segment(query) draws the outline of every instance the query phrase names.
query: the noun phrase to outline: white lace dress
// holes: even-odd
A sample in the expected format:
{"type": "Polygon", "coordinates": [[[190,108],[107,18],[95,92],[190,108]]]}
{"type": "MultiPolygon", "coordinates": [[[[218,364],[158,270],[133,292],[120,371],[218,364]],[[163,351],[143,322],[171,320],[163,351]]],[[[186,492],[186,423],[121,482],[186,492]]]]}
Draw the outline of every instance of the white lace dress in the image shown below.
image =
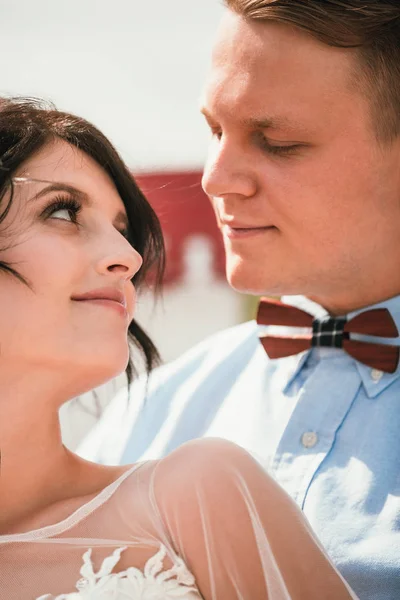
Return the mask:
{"type": "Polygon", "coordinates": [[[113,521],[115,534],[121,525],[117,516],[136,477],[136,473],[146,465],[135,465],[93,499],[82,506],[62,522],[30,532],[0,537],[0,583],[10,566],[9,578],[15,577],[15,587],[8,589],[6,596],[0,589],[0,598],[6,600],[80,600],[150,600],[169,599],[193,600],[201,598],[195,584],[195,580],[182,559],[173,552],[169,552],[164,544],[158,542],[158,549],[144,563],[142,568],[135,566],[144,560],[134,558],[130,561],[128,548],[143,547],[142,540],[126,537],[127,532],[135,528],[131,526],[124,534],[128,545],[118,547],[108,554],[104,547],[116,545],[113,541],[99,538],[99,534],[113,521]],[[36,572],[27,581],[26,572],[27,565],[37,564],[36,572]],[[84,530],[97,530],[97,535],[84,541],[82,534],[84,530]],[[126,553],[125,568],[120,569],[121,560],[126,553]],[[53,566],[48,571],[42,567],[49,562],[53,566]],[[54,560],[51,555],[60,557],[54,569],[54,560]],[[26,556],[24,566],[21,562],[21,554],[26,556]],[[101,558],[94,561],[93,556],[96,552],[101,558]],[[66,558],[70,555],[74,556],[72,563],[66,558]],[[99,522],[99,518],[104,519],[104,523],[99,522]],[[17,560],[11,559],[14,553],[17,560]]]}
{"type": "Polygon", "coordinates": [[[178,559],[176,564],[171,568],[165,571],[164,562],[167,552],[165,547],[161,546],[159,552],[148,560],[143,570],[132,567],[118,573],[113,572],[114,567],[118,564],[121,554],[126,548],[116,549],[110,557],[105,558],[98,572],[95,571],[91,558],[91,549],[87,550],[83,557],[83,564],[79,574],[83,577],[76,584],[76,592],[54,596],[50,594],[41,595],[37,600],[120,600],[124,599],[141,600],[172,599],[191,600],[201,598],[195,587],[195,580],[181,559],[178,559]]]}
{"type": "MultiPolygon", "coordinates": [[[[61,504],[61,521],[28,532],[0,536],[0,600],[199,600],[348,600],[354,596],[323,552],[298,508],[249,455],[232,444],[218,440],[202,440],[186,444],[161,461],[150,461],[132,467],[95,497],[78,507],[67,500],[61,504]]],[[[45,523],[53,521],[48,514],[45,523]]]]}

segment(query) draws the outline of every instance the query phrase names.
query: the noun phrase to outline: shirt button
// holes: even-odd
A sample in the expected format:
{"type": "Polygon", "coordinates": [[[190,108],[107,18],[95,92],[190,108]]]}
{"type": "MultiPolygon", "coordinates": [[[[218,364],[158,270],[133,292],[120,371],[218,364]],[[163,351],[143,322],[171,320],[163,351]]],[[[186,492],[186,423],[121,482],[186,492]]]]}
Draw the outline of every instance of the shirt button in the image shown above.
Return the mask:
{"type": "Polygon", "coordinates": [[[378,382],[380,381],[383,375],[383,372],[377,369],[372,369],[370,374],[373,381],[377,383],[378,382]]]}
{"type": "Polygon", "coordinates": [[[301,441],[302,445],[306,448],[312,448],[317,444],[318,440],[318,435],[314,432],[307,432],[302,435],[301,441]]]}

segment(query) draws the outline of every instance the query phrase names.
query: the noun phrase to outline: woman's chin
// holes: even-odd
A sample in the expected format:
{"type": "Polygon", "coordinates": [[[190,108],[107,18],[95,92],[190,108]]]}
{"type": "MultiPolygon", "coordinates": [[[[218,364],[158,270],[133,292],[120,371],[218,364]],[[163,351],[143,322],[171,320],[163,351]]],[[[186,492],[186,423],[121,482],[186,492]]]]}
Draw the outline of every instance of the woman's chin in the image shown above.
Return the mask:
{"type": "Polygon", "coordinates": [[[97,356],[95,362],[89,361],[85,364],[82,362],[78,369],[77,378],[83,380],[83,387],[88,388],[84,391],[89,391],[106,383],[122,374],[127,368],[129,361],[129,352],[127,351],[119,356],[115,354],[110,357],[110,353],[106,356],[97,356]]]}

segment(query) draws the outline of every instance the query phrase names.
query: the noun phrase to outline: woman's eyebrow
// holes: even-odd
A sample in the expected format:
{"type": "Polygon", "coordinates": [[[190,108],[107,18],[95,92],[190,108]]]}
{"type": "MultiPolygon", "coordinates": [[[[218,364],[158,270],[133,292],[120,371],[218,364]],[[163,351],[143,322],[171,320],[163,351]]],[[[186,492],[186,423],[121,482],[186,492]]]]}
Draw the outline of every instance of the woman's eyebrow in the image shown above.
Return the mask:
{"type": "MultiPolygon", "coordinates": [[[[75,187],[65,183],[59,182],[48,182],[48,181],[25,177],[16,177],[12,180],[16,183],[26,183],[30,182],[43,183],[50,183],[46,187],[41,190],[28,201],[32,202],[37,200],[49,193],[53,192],[62,191],[69,193],[77,198],[88,206],[92,204],[90,197],[86,193],[75,187]]],[[[123,227],[127,229],[129,228],[129,221],[125,212],[119,211],[114,220],[115,224],[123,227]]]]}
{"type": "MultiPolygon", "coordinates": [[[[83,202],[89,205],[90,201],[89,196],[84,192],[68,184],[59,182],[55,182],[48,185],[33,196],[29,201],[35,201],[39,199],[47,194],[52,192],[63,191],[68,193],[78,198],[83,202]]],[[[16,183],[23,181],[17,179],[16,183]]],[[[36,181],[32,179],[31,181],[36,181]]]]}

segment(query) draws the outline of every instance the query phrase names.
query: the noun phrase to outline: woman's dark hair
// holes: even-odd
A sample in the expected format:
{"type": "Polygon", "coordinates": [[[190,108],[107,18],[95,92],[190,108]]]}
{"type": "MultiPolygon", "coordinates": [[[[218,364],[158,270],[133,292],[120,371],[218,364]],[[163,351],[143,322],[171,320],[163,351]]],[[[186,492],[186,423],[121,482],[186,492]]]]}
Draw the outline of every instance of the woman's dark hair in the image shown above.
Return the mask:
{"type": "Polygon", "coordinates": [[[226,6],[246,19],[262,22],[277,22],[302,29],[318,40],[332,47],[353,48],[358,56],[358,61],[354,79],[360,90],[368,96],[371,101],[373,123],[378,140],[388,143],[400,135],[400,0],[224,0],[226,6]]]}
{"type": "MultiPolygon", "coordinates": [[[[84,119],[68,113],[59,111],[52,105],[36,99],[0,99],[0,225],[9,212],[13,199],[13,176],[22,164],[49,142],[60,139],[77,148],[95,160],[111,178],[124,204],[128,220],[128,240],[143,258],[143,265],[133,279],[136,287],[142,285],[150,270],[157,291],[160,287],[165,265],[165,252],[162,232],[157,216],[136,183],[132,175],[109,140],[94,126],[84,119]],[[8,201],[1,207],[8,191],[8,201]]],[[[153,343],[140,326],[133,320],[129,327],[129,338],[143,355],[148,373],[159,361],[159,355],[153,343]]],[[[25,284],[24,278],[9,264],[0,261],[0,271],[16,277],[25,284]]],[[[130,359],[126,372],[129,384],[136,370],[130,359]]]]}

